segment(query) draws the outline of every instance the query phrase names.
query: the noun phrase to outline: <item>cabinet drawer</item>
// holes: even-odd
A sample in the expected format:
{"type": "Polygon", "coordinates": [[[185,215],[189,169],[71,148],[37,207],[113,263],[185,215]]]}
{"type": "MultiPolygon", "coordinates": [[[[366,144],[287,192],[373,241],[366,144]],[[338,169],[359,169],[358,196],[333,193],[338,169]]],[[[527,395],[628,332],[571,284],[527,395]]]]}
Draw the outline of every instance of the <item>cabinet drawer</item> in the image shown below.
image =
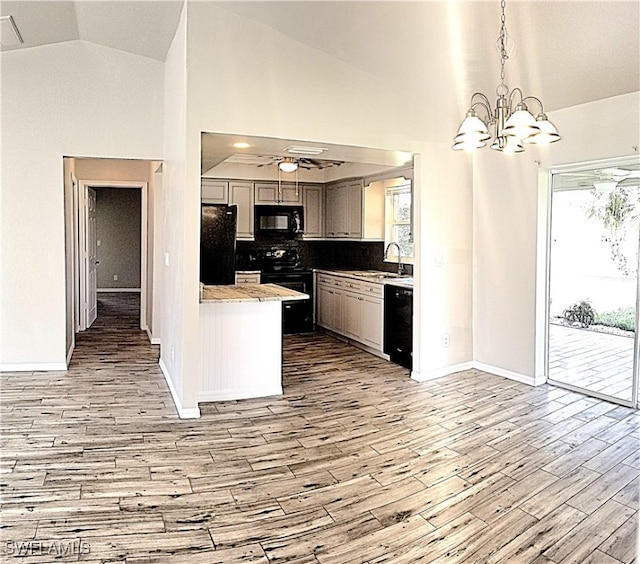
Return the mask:
{"type": "Polygon", "coordinates": [[[362,291],[362,287],[363,283],[359,281],[355,280],[347,279],[348,280],[343,280],[343,285],[342,287],[346,290],[353,291],[351,292],[361,293],[362,291]]]}
{"type": "Polygon", "coordinates": [[[242,274],[236,273],[235,284],[260,284],[260,274],[242,274]]]}
{"type": "Polygon", "coordinates": [[[331,286],[333,285],[333,281],[335,280],[335,277],[329,276],[330,275],[319,274],[317,278],[317,281],[318,285],[331,286]]]}
{"type": "Polygon", "coordinates": [[[321,285],[330,288],[342,289],[346,288],[345,284],[346,280],[341,277],[328,275],[319,274],[318,277],[318,285],[321,285]]]}
{"type": "Polygon", "coordinates": [[[362,293],[370,296],[383,298],[383,293],[384,288],[383,284],[375,284],[363,282],[362,285],[362,293]]]}

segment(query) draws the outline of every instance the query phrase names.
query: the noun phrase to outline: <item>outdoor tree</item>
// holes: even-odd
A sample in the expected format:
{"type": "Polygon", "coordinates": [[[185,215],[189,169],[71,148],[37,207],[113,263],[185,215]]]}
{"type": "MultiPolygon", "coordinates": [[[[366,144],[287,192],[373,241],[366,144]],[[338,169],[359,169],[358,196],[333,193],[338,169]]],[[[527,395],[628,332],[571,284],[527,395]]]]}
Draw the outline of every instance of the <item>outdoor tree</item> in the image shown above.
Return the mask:
{"type": "Polygon", "coordinates": [[[607,193],[592,190],[592,201],[588,204],[586,212],[588,217],[600,220],[607,233],[602,239],[609,245],[612,260],[620,272],[626,276],[637,274],[637,257],[627,257],[624,250],[624,244],[629,234],[637,224],[640,217],[640,198],[637,186],[626,187],[618,185],[615,189],[607,193]]]}

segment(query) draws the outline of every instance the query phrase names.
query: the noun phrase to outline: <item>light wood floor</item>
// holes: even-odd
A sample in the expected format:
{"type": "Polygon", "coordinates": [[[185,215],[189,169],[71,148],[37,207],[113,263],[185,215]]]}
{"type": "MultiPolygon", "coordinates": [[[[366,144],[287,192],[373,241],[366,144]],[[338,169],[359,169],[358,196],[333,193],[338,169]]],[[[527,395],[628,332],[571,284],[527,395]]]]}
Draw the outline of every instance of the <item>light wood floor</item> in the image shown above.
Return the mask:
{"type": "Polygon", "coordinates": [[[582,563],[605,564],[635,561],[640,465],[640,415],[630,410],[548,386],[534,388],[473,370],[422,385],[409,380],[407,371],[321,334],[285,338],[284,397],[203,405],[201,420],[179,421],[157,363],[158,352],[135,327],[137,311],[120,296],[102,296],[97,326],[80,336],[69,372],[2,375],[2,539],[0,560],[10,562],[204,563],[268,562],[323,563],[582,563]],[[74,539],[84,554],[67,552],[60,560],[46,553],[74,539]],[[18,545],[32,552],[14,560],[18,545]],[[130,317],[118,318],[121,301],[130,317]]]}

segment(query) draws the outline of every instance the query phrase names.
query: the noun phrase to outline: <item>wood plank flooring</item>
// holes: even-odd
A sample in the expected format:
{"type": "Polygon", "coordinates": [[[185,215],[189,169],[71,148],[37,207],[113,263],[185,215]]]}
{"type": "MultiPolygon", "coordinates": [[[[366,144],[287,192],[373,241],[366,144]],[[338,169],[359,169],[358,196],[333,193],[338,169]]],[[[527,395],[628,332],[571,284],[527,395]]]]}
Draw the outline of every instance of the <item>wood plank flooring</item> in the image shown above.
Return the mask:
{"type": "Polygon", "coordinates": [[[534,388],[474,370],[419,385],[409,379],[408,371],[321,334],[284,338],[284,397],[202,405],[201,420],[179,421],[157,363],[158,351],[136,327],[137,304],[129,296],[101,294],[97,325],[80,336],[69,372],[2,374],[1,406],[2,454],[0,477],[1,494],[1,562],[202,563],[290,562],[299,564],[388,563],[636,563],[640,468],[640,413],[549,386],[534,388]]]}

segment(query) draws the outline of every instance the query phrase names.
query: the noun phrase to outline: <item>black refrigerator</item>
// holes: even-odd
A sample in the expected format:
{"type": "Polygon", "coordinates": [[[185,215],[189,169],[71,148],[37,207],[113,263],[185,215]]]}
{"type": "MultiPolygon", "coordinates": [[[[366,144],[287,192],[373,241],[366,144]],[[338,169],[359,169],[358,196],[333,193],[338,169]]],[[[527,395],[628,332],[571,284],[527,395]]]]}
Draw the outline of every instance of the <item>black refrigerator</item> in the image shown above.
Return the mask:
{"type": "Polygon", "coordinates": [[[222,285],[235,283],[236,228],[237,218],[237,206],[232,206],[209,204],[202,204],[201,213],[200,273],[200,281],[206,285],[222,285]]]}

